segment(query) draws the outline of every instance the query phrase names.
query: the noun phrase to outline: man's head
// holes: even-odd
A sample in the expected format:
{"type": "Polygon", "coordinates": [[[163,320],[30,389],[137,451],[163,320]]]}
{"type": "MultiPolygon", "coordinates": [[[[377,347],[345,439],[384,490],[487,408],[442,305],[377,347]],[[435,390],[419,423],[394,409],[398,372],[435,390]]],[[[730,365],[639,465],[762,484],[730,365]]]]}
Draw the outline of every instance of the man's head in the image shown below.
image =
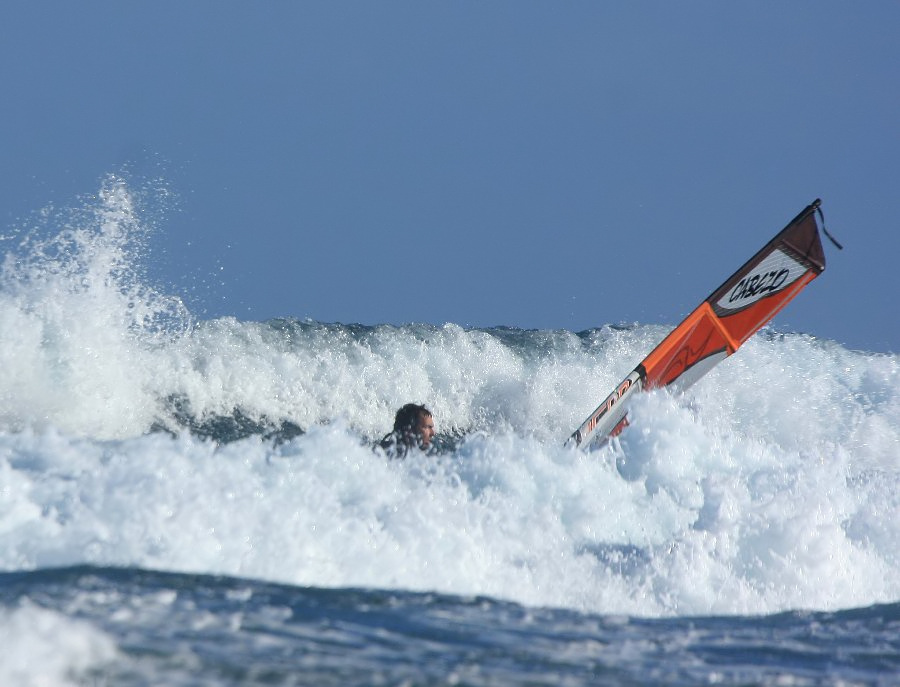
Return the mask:
{"type": "Polygon", "coordinates": [[[395,418],[393,432],[404,440],[410,445],[416,445],[424,450],[428,449],[435,434],[432,412],[424,406],[410,403],[405,405],[397,411],[395,418]]]}

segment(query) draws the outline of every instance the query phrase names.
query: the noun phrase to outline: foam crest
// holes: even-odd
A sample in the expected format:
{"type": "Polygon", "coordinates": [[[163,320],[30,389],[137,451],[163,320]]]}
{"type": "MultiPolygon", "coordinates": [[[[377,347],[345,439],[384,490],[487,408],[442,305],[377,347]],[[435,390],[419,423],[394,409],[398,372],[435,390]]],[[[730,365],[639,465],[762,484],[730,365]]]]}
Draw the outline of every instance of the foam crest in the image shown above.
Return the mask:
{"type": "Polygon", "coordinates": [[[548,332],[499,329],[470,331],[457,325],[353,326],[282,320],[264,323],[244,323],[229,318],[199,323],[191,335],[160,352],[157,367],[157,395],[178,398],[195,418],[227,415],[235,409],[256,421],[285,420],[304,428],[341,418],[366,438],[378,437],[390,428],[395,410],[406,402],[424,402],[435,412],[440,431],[459,434],[472,431],[505,429],[561,443],[584,408],[595,402],[596,389],[612,384],[616,369],[627,364],[612,357],[624,342],[644,342],[654,328],[628,331],[605,329],[580,336],[566,331],[548,332]]]}
{"type": "Polygon", "coordinates": [[[158,413],[153,396],[146,393],[154,366],[152,350],[190,327],[190,318],[179,299],[162,295],[143,284],[139,265],[146,229],[141,225],[136,197],[120,178],[107,177],[97,197],[74,209],[43,211],[15,249],[6,252],[0,273],[0,326],[5,334],[0,349],[0,364],[9,372],[0,383],[0,425],[14,429],[52,425],[77,434],[108,436],[117,433],[141,433],[158,413]]]}

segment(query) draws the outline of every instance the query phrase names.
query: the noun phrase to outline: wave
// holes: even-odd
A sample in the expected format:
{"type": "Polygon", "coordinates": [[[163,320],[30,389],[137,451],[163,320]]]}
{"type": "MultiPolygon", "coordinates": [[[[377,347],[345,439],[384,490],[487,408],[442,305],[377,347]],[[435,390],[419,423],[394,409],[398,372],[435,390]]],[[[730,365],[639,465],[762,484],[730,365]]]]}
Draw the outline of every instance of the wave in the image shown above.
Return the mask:
{"type": "Polygon", "coordinates": [[[898,356],[849,350],[833,342],[767,328],[685,394],[645,393],[634,406],[630,429],[604,450],[587,455],[562,448],[562,442],[596,404],[669,329],[658,325],[604,326],[581,332],[416,324],[369,326],[284,319],[265,322],[194,318],[178,298],[146,284],[140,201],[121,179],[109,177],[97,197],[77,211],[50,211],[6,252],[0,276],[0,483],[0,569],[11,571],[84,564],[232,575],[321,587],[372,587],[493,596],[531,605],[657,616],[859,607],[898,600],[900,398],[898,356]],[[423,402],[434,411],[442,451],[404,461],[388,461],[370,445],[390,428],[394,411],[405,402],[423,402]]]}
{"type": "Polygon", "coordinates": [[[792,681],[804,684],[886,684],[900,665],[896,649],[900,604],[882,605],[833,613],[795,612],[755,617],[642,619],[580,613],[562,609],[530,608],[485,598],[385,590],[298,588],[244,579],[83,566],[26,573],[0,574],[0,630],[16,650],[0,668],[6,683],[19,685],[150,684],[185,685],[207,684],[346,685],[459,682],[496,685],[527,684],[702,684],[711,682],[770,684],[792,681]],[[30,599],[37,598],[48,608],[39,608],[30,599]]]}

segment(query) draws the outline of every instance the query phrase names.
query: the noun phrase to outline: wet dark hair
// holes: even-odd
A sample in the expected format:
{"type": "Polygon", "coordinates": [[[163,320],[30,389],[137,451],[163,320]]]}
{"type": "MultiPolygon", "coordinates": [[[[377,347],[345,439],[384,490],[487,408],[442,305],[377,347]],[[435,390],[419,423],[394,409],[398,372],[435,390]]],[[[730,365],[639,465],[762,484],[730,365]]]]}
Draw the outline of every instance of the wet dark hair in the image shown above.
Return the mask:
{"type": "Polygon", "coordinates": [[[396,433],[408,433],[413,432],[417,429],[420,416],[431,417],[432,415],[431,411],[423,405],[408,403],[399,409],[395,416],[393,431],[396,433]]]}
{"type": "Polygon", "coordinates": [[[409,450],[416,447],[421,448],[422,438],[419,429],[420,419],[433,417],[431,411],[423,405],[409,403],[400,408],[396,414],[392,432],[384,437],[378,444],[390,458],[405,458],[409,450]]]}

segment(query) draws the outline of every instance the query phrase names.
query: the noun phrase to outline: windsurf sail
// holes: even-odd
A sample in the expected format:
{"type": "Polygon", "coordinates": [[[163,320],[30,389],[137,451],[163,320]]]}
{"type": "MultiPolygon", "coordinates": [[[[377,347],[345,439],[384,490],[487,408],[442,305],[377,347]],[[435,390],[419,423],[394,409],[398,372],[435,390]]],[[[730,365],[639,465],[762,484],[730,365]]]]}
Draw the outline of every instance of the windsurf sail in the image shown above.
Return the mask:
{"type": "Polygon", "coordinates": [[[816,211],[822,216],[818,198],[800,213],[781,231],[695,309],[618,385],[570,437],[565,444],[586,449],[620,433],[627,424],[627,401],[641,390],[669,387],[681,391],[690,386],[722,360],[733,353],[758,330],[769,321],[809,283],[825,269],[825,259],[816,219],[816,211]]]}

